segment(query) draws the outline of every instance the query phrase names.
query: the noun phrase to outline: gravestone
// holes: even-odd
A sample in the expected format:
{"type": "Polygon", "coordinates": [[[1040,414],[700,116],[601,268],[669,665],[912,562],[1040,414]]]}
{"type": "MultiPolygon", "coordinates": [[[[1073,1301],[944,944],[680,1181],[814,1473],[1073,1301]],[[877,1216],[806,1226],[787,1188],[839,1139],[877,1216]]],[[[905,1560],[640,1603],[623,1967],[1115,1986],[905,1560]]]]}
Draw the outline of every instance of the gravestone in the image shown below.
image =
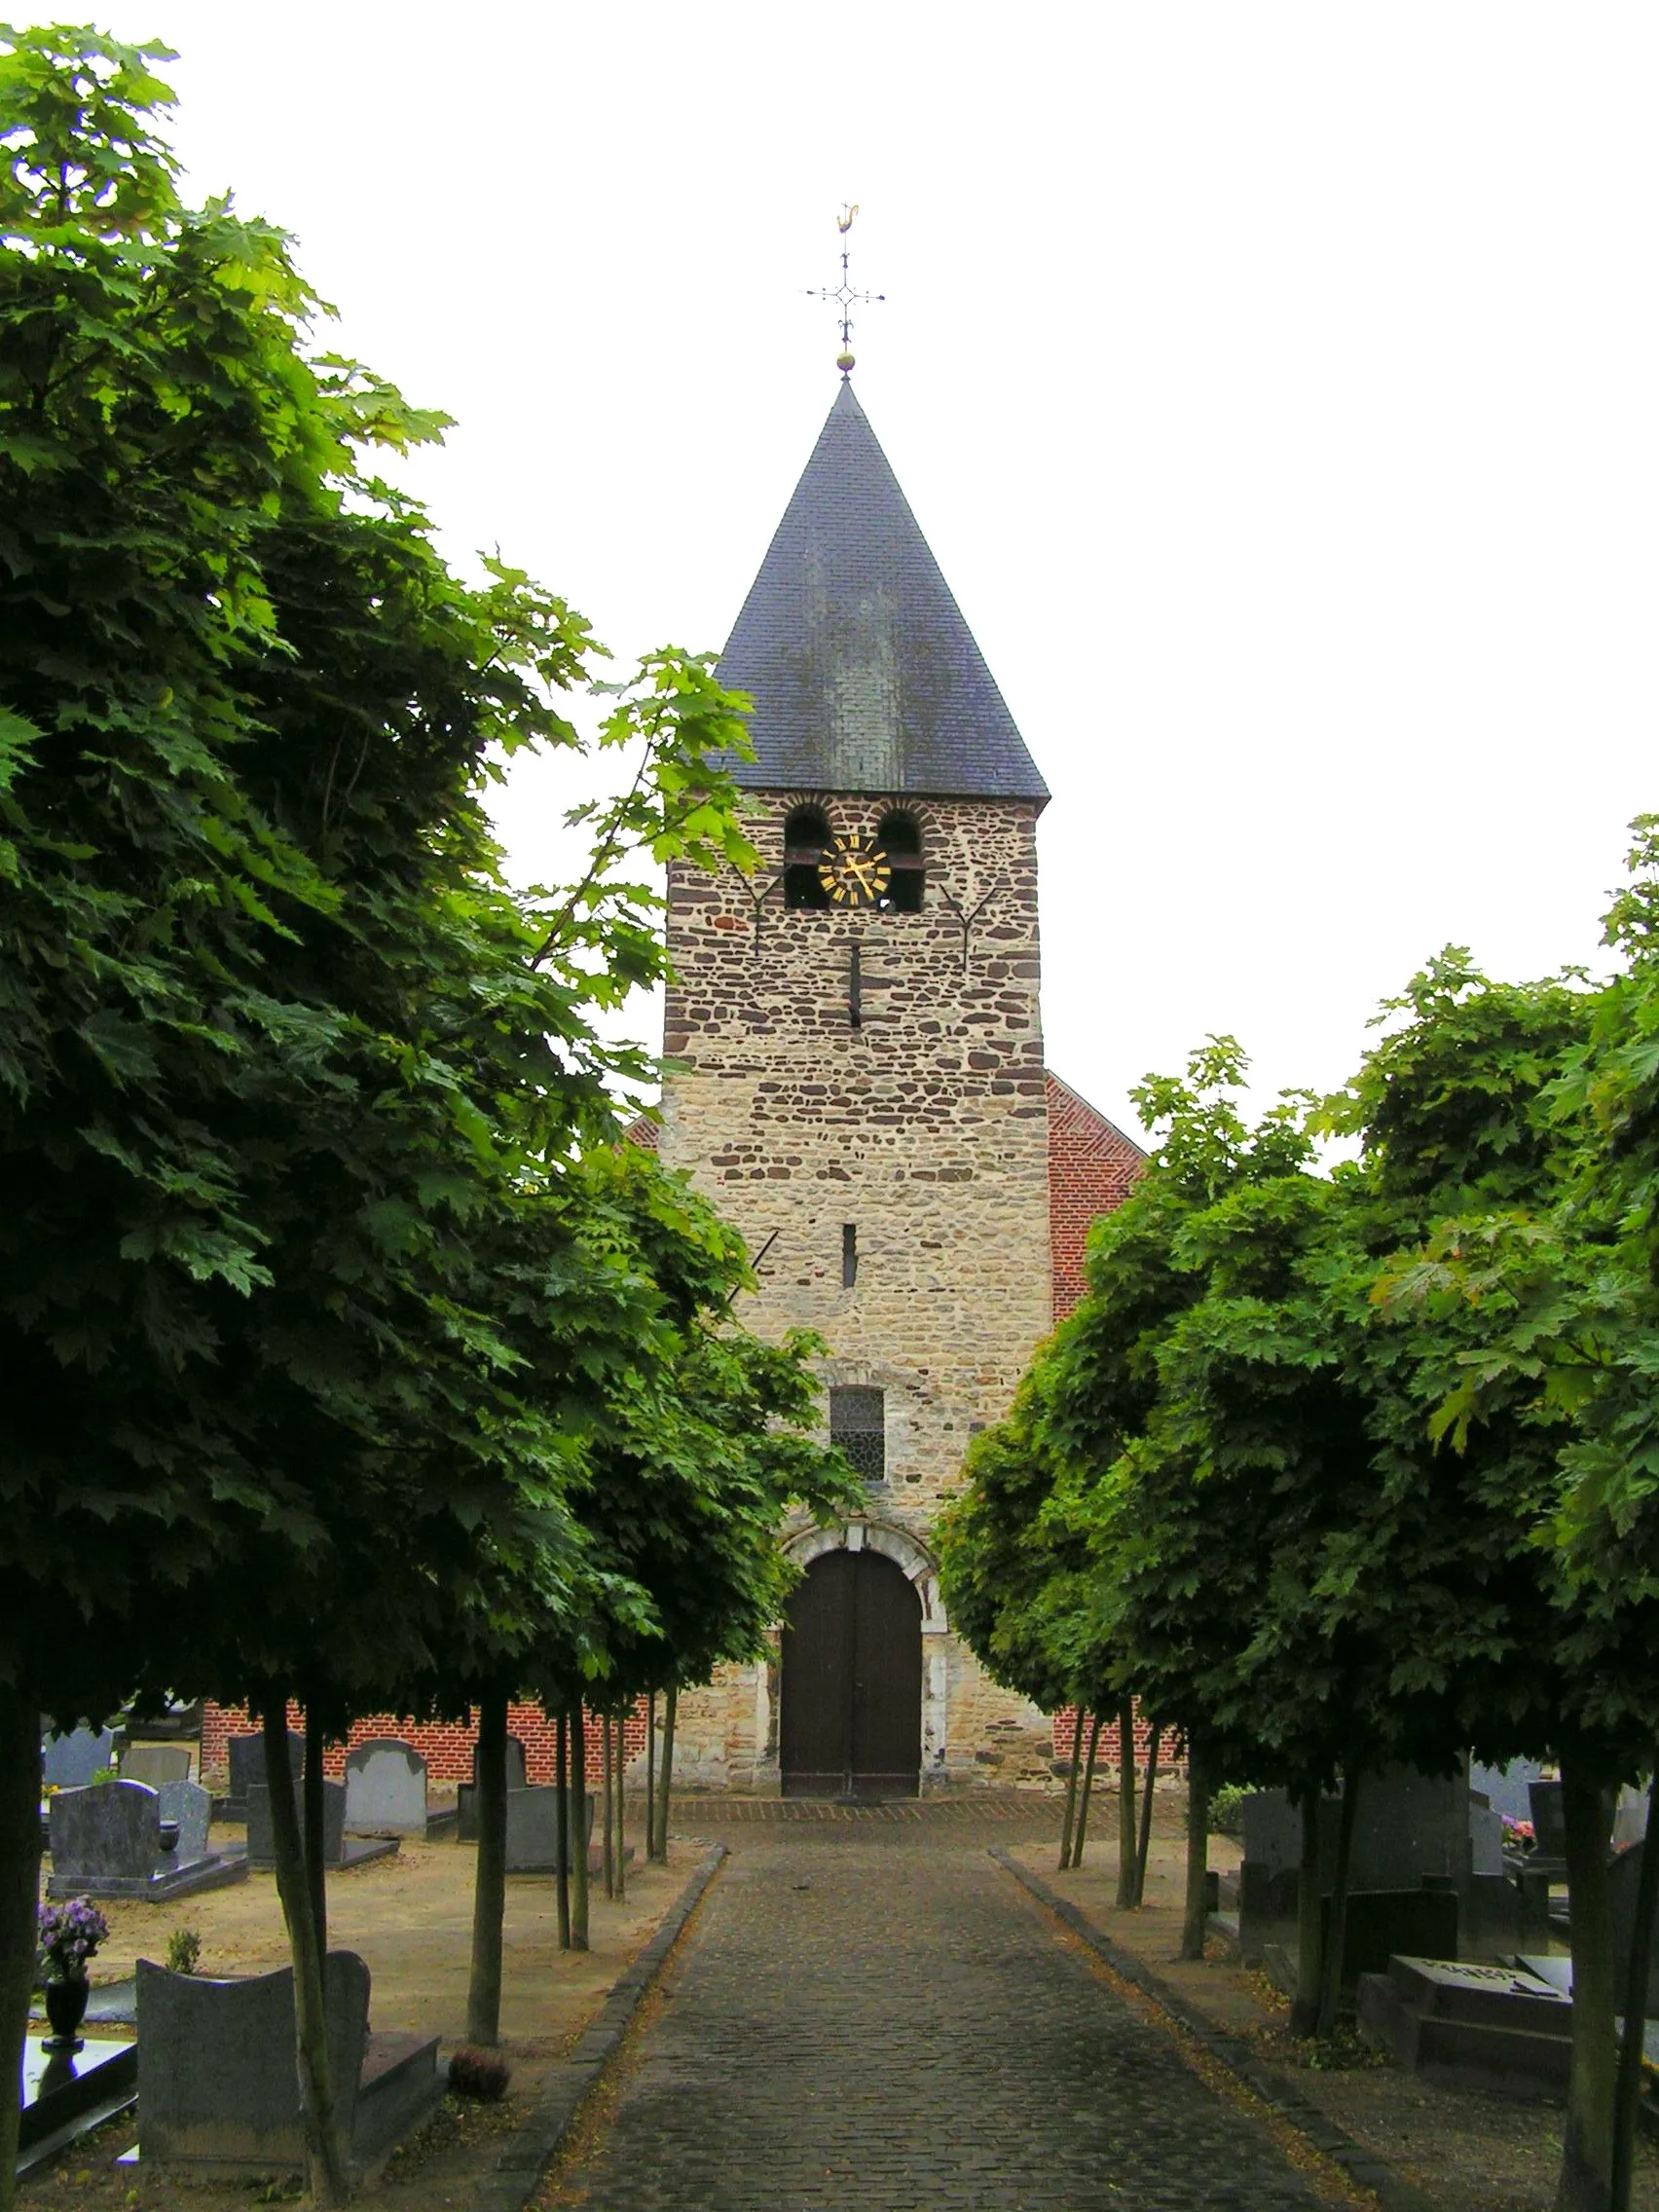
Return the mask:
{"type": "MultiPolygon", "coordinates": [[[[325,1779],[323,1783],[323,1861],[325,1867],[342,1872],[397,1852],[397,1839],[348,1838],[345,1830],[346,1784],[325,1779]]],[[[257,1871],[272,1871],[276,1864],[269,1791],[263,1784],[254,1784],[249,1788],[247,1814],[247,1862],[257,1871]]],[[[296,1813],[303,1826],[302,1785],[295,1783],[296,1813]]]]}
{"type": "Polygon", "coordinates": [[[1470,1802],[1469,1823],[1472,1874],[1476,1877],[1504,1877],[1502,1817],[1496,1810],[1470,1802]]]}
{"type": "Polygon", "coordinates": [[[349,1834],[425,1836],[427,1818],[427,1772],[425,1762],[412,1746],[396,1739],[375,1739],[362,1742],[349,1752],[346,1762],[345,1828],[349,1834]]]}
{"type": "Polygon", "coordinates": [[[116,1740],[112,1730],[95,1732],[82,1725],[65,1734],[48,1734],[43,1740],[43,1785],[48,1790],[77,1788],[89,1786],[99,1771],[116,1763],[116,1740]]]}
{"type": "MultiPolygon", "coordinates": [[[[1350,1902],[1359,1897],[1387,1898],[1432,1886],[1466,1899],[1472,1874],[1471,1809],[1464,1773],[1435,1778],[1398,1767],[1361,1777],[1350,1862],[1350,1902]]],[[[1271,1947],[1295,1945],[1302,1831],[1301,1807],[1282,1790],[1251,1792],[1240,1805],[1245,1856],[1238,1874],[1238,1937],[1246,1963],[1260,1964],[1271,1947]]],[[[1448,1941],[1445,1908],[1430,1905],[1401,1924],[1402,1947],[1426,1951],[1457,1947],[1456,1920],[1448,1941]]],[[[1320,1800],[1318,1865],[1321,1895],[1328,1898],[1334,1885],[1341,1800],[1330,1796],[1320,1800]]],[[[1489,1898],[1483,1919],[1513,1933],[1502,1899],[1489,1898]]],[[[1385,1921],[1397,1908],[1380,1904],[1363,1908],[1385,1921]]],[[[1369,1956],[1362,1941],[1346,1945],[1348,1956],[1369,1956]]]]}
{"type": "Polygon", "coordinates": [[[212,1804],[211,1792],[188,1778],[163,1783],[158,1789],[159,1813],[162,1825],[176,1825],[178,1832],[176,1843],[168,1855],[174,1866],[181,1867],[207,1857],[212,1804]]]}
{"type": "MultiPolygon", "coordinates": [[[[478,1749],[475,1741],[473,1748],[473,1781],[458,1785],[457,1811],[458,1822],[457,1836],[458,1841],[476,1841],[478,1833],[476,1800],[478,1749]]],[[[509,1791],[527,1787],[526,1751],[522,1740],[510,1735],[506,1741],[506,1785],[509,1791]]]]}
{"type": "Polygon", "coordinates": [[[191,1768],[191,1753],[186,1747],[169,1745],[139,1745],[125,1751],[120,1764],[121,1779],[142,1783],[159,1789],[165,1785],[189,1780],[191,1768]]]}
{"type": "Polygon", "coordinates": [[[1561,1783],[1557,1780],[1534,1780],[1529,1784],[1529,1798],[1536,1857],[1552,1861],[1565,1862],[1567,1843],[1561,1783]]]}
{"type": "Polygon", "coordinates": [[[1470,1872],[1469,1784],[1463,1768],[1449,1776],[1430,1776],[1398,1766],[1361,1778],[1352,1850],[1351,1882],[1355,1890],[1382,1891],[1413,1886],[1425,1877],[1448,1878],[1461,1885],[1470,1872]]]}
{"type": "MultiPolygon", "coordinates": [[[[561,1792],[553,1786],[509,1790],[507,1797],[506,1842],[506,1872],[511,1873],[555,1873],[561,1859],[561,1792]]],[[[595,1801],[591,1792],[586,1798],[585,1840],[591,1861],[595,1801]]]]}
{"type": "MultiPolygon", "coordinates": [[[[144,2166],[172,2166],[204,2177],[246,2178],[303,2172],[305,2152],[294,2059],[295,2022],[292,1969],[233,1981],[179,1975],[140,1959],[136,1970],[141,2157],[144,2166]]],[[[369,2176],[400,2139],[423,2121],[441,2098],[436,2039],[369,2033],[370,1974],[366,1964],[352,1952],[335,1951],[324,1962],[325,2027],[337,2110],[354,2176],[369,2176]]]]}
{"type": "Polygon", "coordinates": [[[1405,1955],[1392,1957],[1385,1973],[1366,1973],[1357,1986],[1357,2013],[1362,2030],[1419,2077],[1445,2086],[1484,2090],[1516,2097],[1562,2096],[1567,2084],[1571,2061],[1571,2000],[1524,1967],[1501,1967],[1405,1955]]]}
{"type": "MultiPolygon", "coordinates": [[[[231,1736],[227,1746],[230,1779],[225,1817],[233,1822],[246,1822],[248,1790],[255,1785],[265,1786],[267,1779],[263,1735],[231,1736]]],[[[291,1775],[296,1782],[302,1777],[304,1763],[304,1736],[290,1730],[287,1740],[291,1775]]]]}
{"type": "Polygon", "coordinates": [[[196,1793],[180,1797],[180,1842],[164,1852],[162,1840],[162,1805],[159,1792],[142,1784],[120,1780],[56,1793],[50,1803],[50,1836],[53,1869],[48,1885],[48,1897],[142,1898],[158,1901],[240,1880],[247,1868],[241,1852],[215,1854],[205,1851],[205,1793],[188,1783],[168,1786],[176,1791],[196,1793]],[[202,1848],[186,1859],[178,1846],[201,1830],[202,1848]]]}

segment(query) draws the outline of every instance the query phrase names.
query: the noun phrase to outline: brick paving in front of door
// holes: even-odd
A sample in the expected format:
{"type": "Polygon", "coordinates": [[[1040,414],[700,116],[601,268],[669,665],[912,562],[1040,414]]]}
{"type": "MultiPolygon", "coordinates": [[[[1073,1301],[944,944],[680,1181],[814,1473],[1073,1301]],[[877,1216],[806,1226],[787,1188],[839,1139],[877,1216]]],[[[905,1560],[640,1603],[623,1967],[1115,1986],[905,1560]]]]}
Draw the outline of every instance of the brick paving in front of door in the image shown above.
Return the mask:
{"type": "Polygon", "coordinates": [[[753,1826],[735,1835],[729,1861],[667,1973],[653,2018],[624,2065],[610,2116],[580,2164],[559,2174],[537,2203],[604,2212],[1302,2212],[1319,2202],[1254,2117],[1222,2100],[1183,2061],[1168,2035],[1100,1980],[1077,1945],[989,1860],[977,1822],[753,1826]]]}

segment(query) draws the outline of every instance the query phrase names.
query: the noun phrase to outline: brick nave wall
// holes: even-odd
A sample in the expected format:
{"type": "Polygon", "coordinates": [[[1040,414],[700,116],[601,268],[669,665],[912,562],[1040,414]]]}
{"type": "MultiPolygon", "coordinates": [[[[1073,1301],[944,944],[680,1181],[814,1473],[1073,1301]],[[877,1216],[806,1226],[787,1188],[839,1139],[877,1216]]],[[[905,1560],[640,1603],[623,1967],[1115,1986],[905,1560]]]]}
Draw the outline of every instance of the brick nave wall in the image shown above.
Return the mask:
{"type": "MultiPolygon", "coordinates": [[[[324,1771],[337,1779],[343,1776],[348,1750],[373,1738],[394,1738],[410,1744],[425,1760],[430,1783],[470,1781],[477,1730],[476,1714],[466,1723],[412,1721],[389,1714],[368,1715],[354,1723],[347,1739],[325,1751],[324,1771]]],[[[510,1704],[507,1730],[525,1745],[527,1782],[551,1785],[555,1779],[555,1726],[537,1704],[510,1704]]],[[[223,1706],[204,1704],[199,1765],[201,1773],[220,1778],[229,1774],[229,1737],[255,1732],[255,1724],[245,1708],[223,1706]]],[[[643,1758],[645,1742],[645,1712],[643,1700],[624,1719],[624,1743],[631,1762],[643,1758]]],[[[591,1784],[602,1782],[600,1718],[587,1715],[585,1766],[591,1784]]],[[[289,1726],[297,1730],[303,1726],[303,1709],[290,1706],[289,1726]]]]}

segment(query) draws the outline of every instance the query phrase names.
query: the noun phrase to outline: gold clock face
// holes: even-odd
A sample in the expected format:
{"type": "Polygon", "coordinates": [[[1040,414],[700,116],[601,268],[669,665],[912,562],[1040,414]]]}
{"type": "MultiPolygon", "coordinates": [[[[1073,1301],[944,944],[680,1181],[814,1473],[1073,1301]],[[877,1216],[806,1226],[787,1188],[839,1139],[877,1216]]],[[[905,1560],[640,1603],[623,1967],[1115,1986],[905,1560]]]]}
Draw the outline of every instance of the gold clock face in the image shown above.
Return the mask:
{"type": "Polygon", "coordinates": [[[892,872],[884,850],[857,835],[837,837],[821,853],[818,868],[820,882],[832,903],[851,904],[872,903],[888,892],[892,872]]]}

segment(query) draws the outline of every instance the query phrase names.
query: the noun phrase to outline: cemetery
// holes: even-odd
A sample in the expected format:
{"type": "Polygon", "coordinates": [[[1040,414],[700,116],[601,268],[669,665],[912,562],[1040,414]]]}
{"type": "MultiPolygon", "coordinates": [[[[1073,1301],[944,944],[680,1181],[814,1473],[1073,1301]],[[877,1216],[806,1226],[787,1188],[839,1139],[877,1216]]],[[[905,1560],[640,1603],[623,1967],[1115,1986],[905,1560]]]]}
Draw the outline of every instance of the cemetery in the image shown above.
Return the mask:
{"type": "MultiPolygon", "coordinates": [[[[55,1834],[81,1854],[72,1863],[47,1858],[46,1893],[96,1900],[100,1924],[81,2017],[57,2045],[44,2015],[27,2042],[18,2165],[32,2202],[33,2177],[62,2204],[62,2160],[88,2161],[85,2201],[172,2206],[175,2181],[200,2212],[245,2205],[248,2184],[304,2172],[306,2157],[294,2063],[294,1987],[286,1928],[268,1863],[269,1799],[262,1761],[243,1751],[216,1794],[186,1775],[160,1783],[72,1781],[46,1800],[55,1834]],[[194,1885],[156,1875],[131,1839],[150,1847],[159,1823],[183,1869],[212,1855],[236,1873],[194,1885]],[[192,1940],[188,1972],[165,1963],[184,1934],[192,1940]],[[232,1787],[240,1790],[244,1820],[224,1817],[232,1787]]],[[[324,1982],[328,2039],[353,2185],[371,2189],[400,2153],[398,2203],[413,2206],[495,2156],[465,2148],[476,2130],[450,2120],[427,2151],[424,2129],[444,2103],[449,2054],[466,2043],[477,1839],[459,1835],[451,1785],[428,1791],[424,1761],[404,1743],[382,1739],[364,1747],[343,1782],[324,1785],[330,1942],[324,1982]]],[[[509,1799],[530,1801],[508,1824],[513,1863],[502,1927],[511,1965],[503,1985],[499,2034],[513,2083],[490,2128],[523,2118],[547,2069],[648,1936],[683,1882],[688,1856],[670,1868],[627,1855],[627,1899],[609,1899],[596,1880],[587,1950],[561,1946],[554,1788],[518,1787],[509,1799]]],[[[193,1765],[193,1751],[181,1748],[159,1771],[193,1765]]],[[[123,1763],[145,1771],[140,1746],[123,1763]]]]}

